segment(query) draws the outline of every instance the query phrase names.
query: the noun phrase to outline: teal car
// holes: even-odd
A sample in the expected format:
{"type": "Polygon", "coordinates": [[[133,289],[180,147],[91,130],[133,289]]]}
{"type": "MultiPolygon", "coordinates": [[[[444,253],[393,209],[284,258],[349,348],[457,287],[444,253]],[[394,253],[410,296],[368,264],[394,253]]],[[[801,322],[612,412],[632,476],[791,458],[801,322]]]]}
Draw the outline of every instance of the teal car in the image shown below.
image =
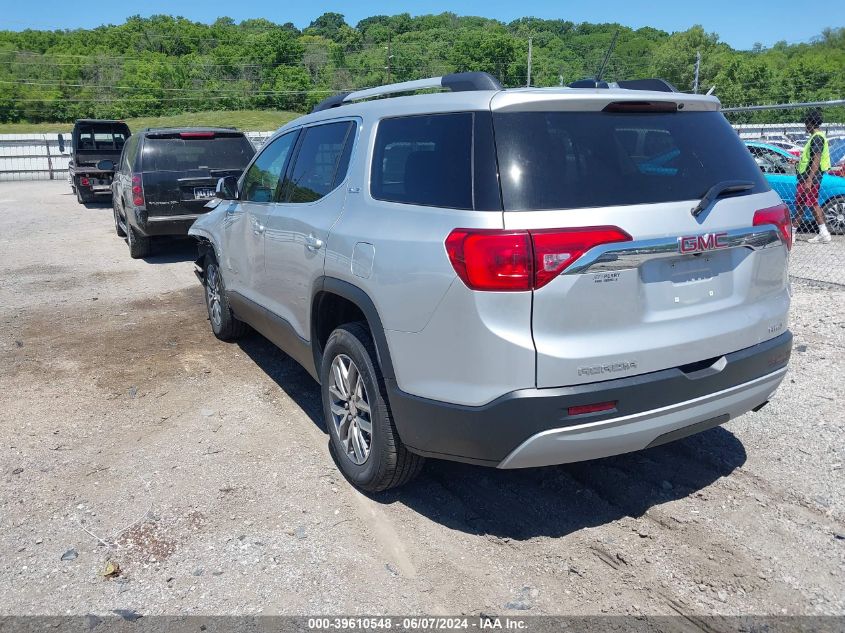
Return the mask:
{"type": "MultiPolygon", "coordinates": [[[[811,210],[803,208],[801,218],[795,205],[797,178],[796,172],[797,158],[780,148],[761,142],[746,141],[746,145],[772,188],[777,192],[790,209],[793,219],[798,219],[799,228],[814,227],[816,222],[811,210]]],[[[845,234],[845,178],[827,174],[823,176],[819,194],[819,203],[825,216],[827,226],[832,234],[845,234]]]]}

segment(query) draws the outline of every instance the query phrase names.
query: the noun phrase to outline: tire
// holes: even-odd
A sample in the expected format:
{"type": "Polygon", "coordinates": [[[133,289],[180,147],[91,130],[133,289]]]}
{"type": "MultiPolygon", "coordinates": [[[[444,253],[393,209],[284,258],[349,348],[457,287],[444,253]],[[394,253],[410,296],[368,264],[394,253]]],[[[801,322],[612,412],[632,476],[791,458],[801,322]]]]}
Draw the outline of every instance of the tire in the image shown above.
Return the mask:
{"type": "Polygon", "coordinates": [[[151,239],[146,236],[140,235],[134,227],[127,220],[126,227],[127,241],[129,248],[131,258],[138,259],[149,256],[151,252],[151,239]]]}
{"type": "Polygon", "coordinates": [[[127,237],[126,232],[121,225],[120,214],[117,207],[117,202],[113,199],[113,212],[115,228],[115,231],[118,237],[124,238],[127,237]]]}
{"type": "Polygon", "coordinates": [[[836,235],[845,235],[845,197],[839,196],[829,200],[823,205],[822,210],[829,232],[836,235]]]}
{"type": "Polygon", "coordinates": [[[86,191],[79,187],[76,187],[75,189],[78,202],[81,204],[85,204],[89,203],[93,201],[94,197],[90,192],[86,191]]]}
{"type": "Polygon", "coordinates": [[[377,492],[403,485],[418,475],[425,461],[423,457],[412,453],[405,448],[396,430],[388,402],[382,374],[376,362],[377,356],[369,330],[363,323],[349,323],[334,329],[327,342],[320,370],[321,388],[324,416],[329,431],[331,448],[342,474],[356,487],[367,492],[377,492]]]}
{"type": "Polygon", "coordinates": [[[204,283],[206,303],[209,321],[211,325],[212,331],[217,338],[224,341],[234,341],[248,332],[248,326],[234,316],[229,305],[224,283],[217,261],[211,256],[206,256],[205,265],[205,278],[204,283]]]}

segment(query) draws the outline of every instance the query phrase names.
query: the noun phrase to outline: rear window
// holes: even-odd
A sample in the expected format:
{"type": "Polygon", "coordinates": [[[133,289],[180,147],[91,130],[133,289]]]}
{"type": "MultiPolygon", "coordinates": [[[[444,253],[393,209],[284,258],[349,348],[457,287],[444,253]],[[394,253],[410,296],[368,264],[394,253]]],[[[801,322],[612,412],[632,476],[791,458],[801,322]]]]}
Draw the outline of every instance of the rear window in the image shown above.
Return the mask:
{"type": "Polygon", "coordinates": [[[768,187],[757,165],[722,114],[717,112],[659,113],[556,112],[522,112],[518,113],[494,113],[493,117],[504,208],[509,210],[564,209],[668,202],[700,199],[710,187],[720,181],[739,179],[754,182],[754,192],[767,191],[768,187]]]}
{"type": "Polygon", "coordinates": [[[445,114],[401,117],[382,120],[379,125],[375,145],[371,182],[371,193],[375,199],[411,204],[461,209],[473,209],[472,149],[473,113],[445,114]]]}
{"type": "Polygon", "coordinates": [[[77,149],[81,151],[121,151],[129,134],[127,130],[121,127],[117,128],[106,125],[88,125],[78,127],[77,149]]]}
{"type": "Polygon", "coordinates": [[[223,170],[244,169],[254,155],[254,149],[249,141],[242,135],[229,135],[210,138],[189,138],[148,136],[144,144],[143,159],[143,171],[166,171],[223,170]]]}

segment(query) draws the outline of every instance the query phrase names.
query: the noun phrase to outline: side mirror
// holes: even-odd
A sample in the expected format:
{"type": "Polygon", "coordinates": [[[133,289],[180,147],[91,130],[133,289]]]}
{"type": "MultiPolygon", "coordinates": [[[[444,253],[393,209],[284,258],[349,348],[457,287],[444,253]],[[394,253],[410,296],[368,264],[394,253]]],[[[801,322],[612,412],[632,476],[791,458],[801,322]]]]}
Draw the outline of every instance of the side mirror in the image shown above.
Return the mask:
{"type": "Polygon", "coordinates": [[[61,153],[65,153],[65,143],[63,134],[58,134],[58,139],[59,149],[61,153]]]}
{"type": "Polygon", "coordinates": [[[97,162],[96,166],[98,170],[105,171],[114,171],[115,165],[113,161],[106,159],[104,159],[97,162]]]}
{"type": "Polygon", "coordinates": [[[225,200],[233,200],[237,199],[237,193],[238,180],[235,176],[226,176],[219,179],[216,186],[216,197],[225,200]]]}

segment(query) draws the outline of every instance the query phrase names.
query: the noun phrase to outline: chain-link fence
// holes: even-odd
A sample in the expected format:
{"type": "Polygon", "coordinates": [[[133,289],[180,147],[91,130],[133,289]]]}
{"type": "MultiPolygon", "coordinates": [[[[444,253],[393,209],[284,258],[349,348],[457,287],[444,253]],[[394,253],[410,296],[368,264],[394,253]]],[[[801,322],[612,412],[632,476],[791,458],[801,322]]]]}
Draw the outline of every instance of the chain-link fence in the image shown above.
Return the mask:
{"type": "Polygon", "coordinates": [[[737,123],[749,110],[744,108],[734,108],[725,112],[756,161],[768,182],[790,209],[795,229],[795,238],[790,260],[790,272],[793,277],[831,284],[845,285],[845,123],[827,123],[821,126],[828,139],[832,169],[822,177],[817,196],[811,189],[811,197],[815,197],[823,220],[831,235],[829,243],[819,239],[818,217],[798,187],[797,165],[808,135],[802,121],[804,110],[792,104],[770,107],[790,111],[794,116],[794,123],[761,124],[737,123]]]}

